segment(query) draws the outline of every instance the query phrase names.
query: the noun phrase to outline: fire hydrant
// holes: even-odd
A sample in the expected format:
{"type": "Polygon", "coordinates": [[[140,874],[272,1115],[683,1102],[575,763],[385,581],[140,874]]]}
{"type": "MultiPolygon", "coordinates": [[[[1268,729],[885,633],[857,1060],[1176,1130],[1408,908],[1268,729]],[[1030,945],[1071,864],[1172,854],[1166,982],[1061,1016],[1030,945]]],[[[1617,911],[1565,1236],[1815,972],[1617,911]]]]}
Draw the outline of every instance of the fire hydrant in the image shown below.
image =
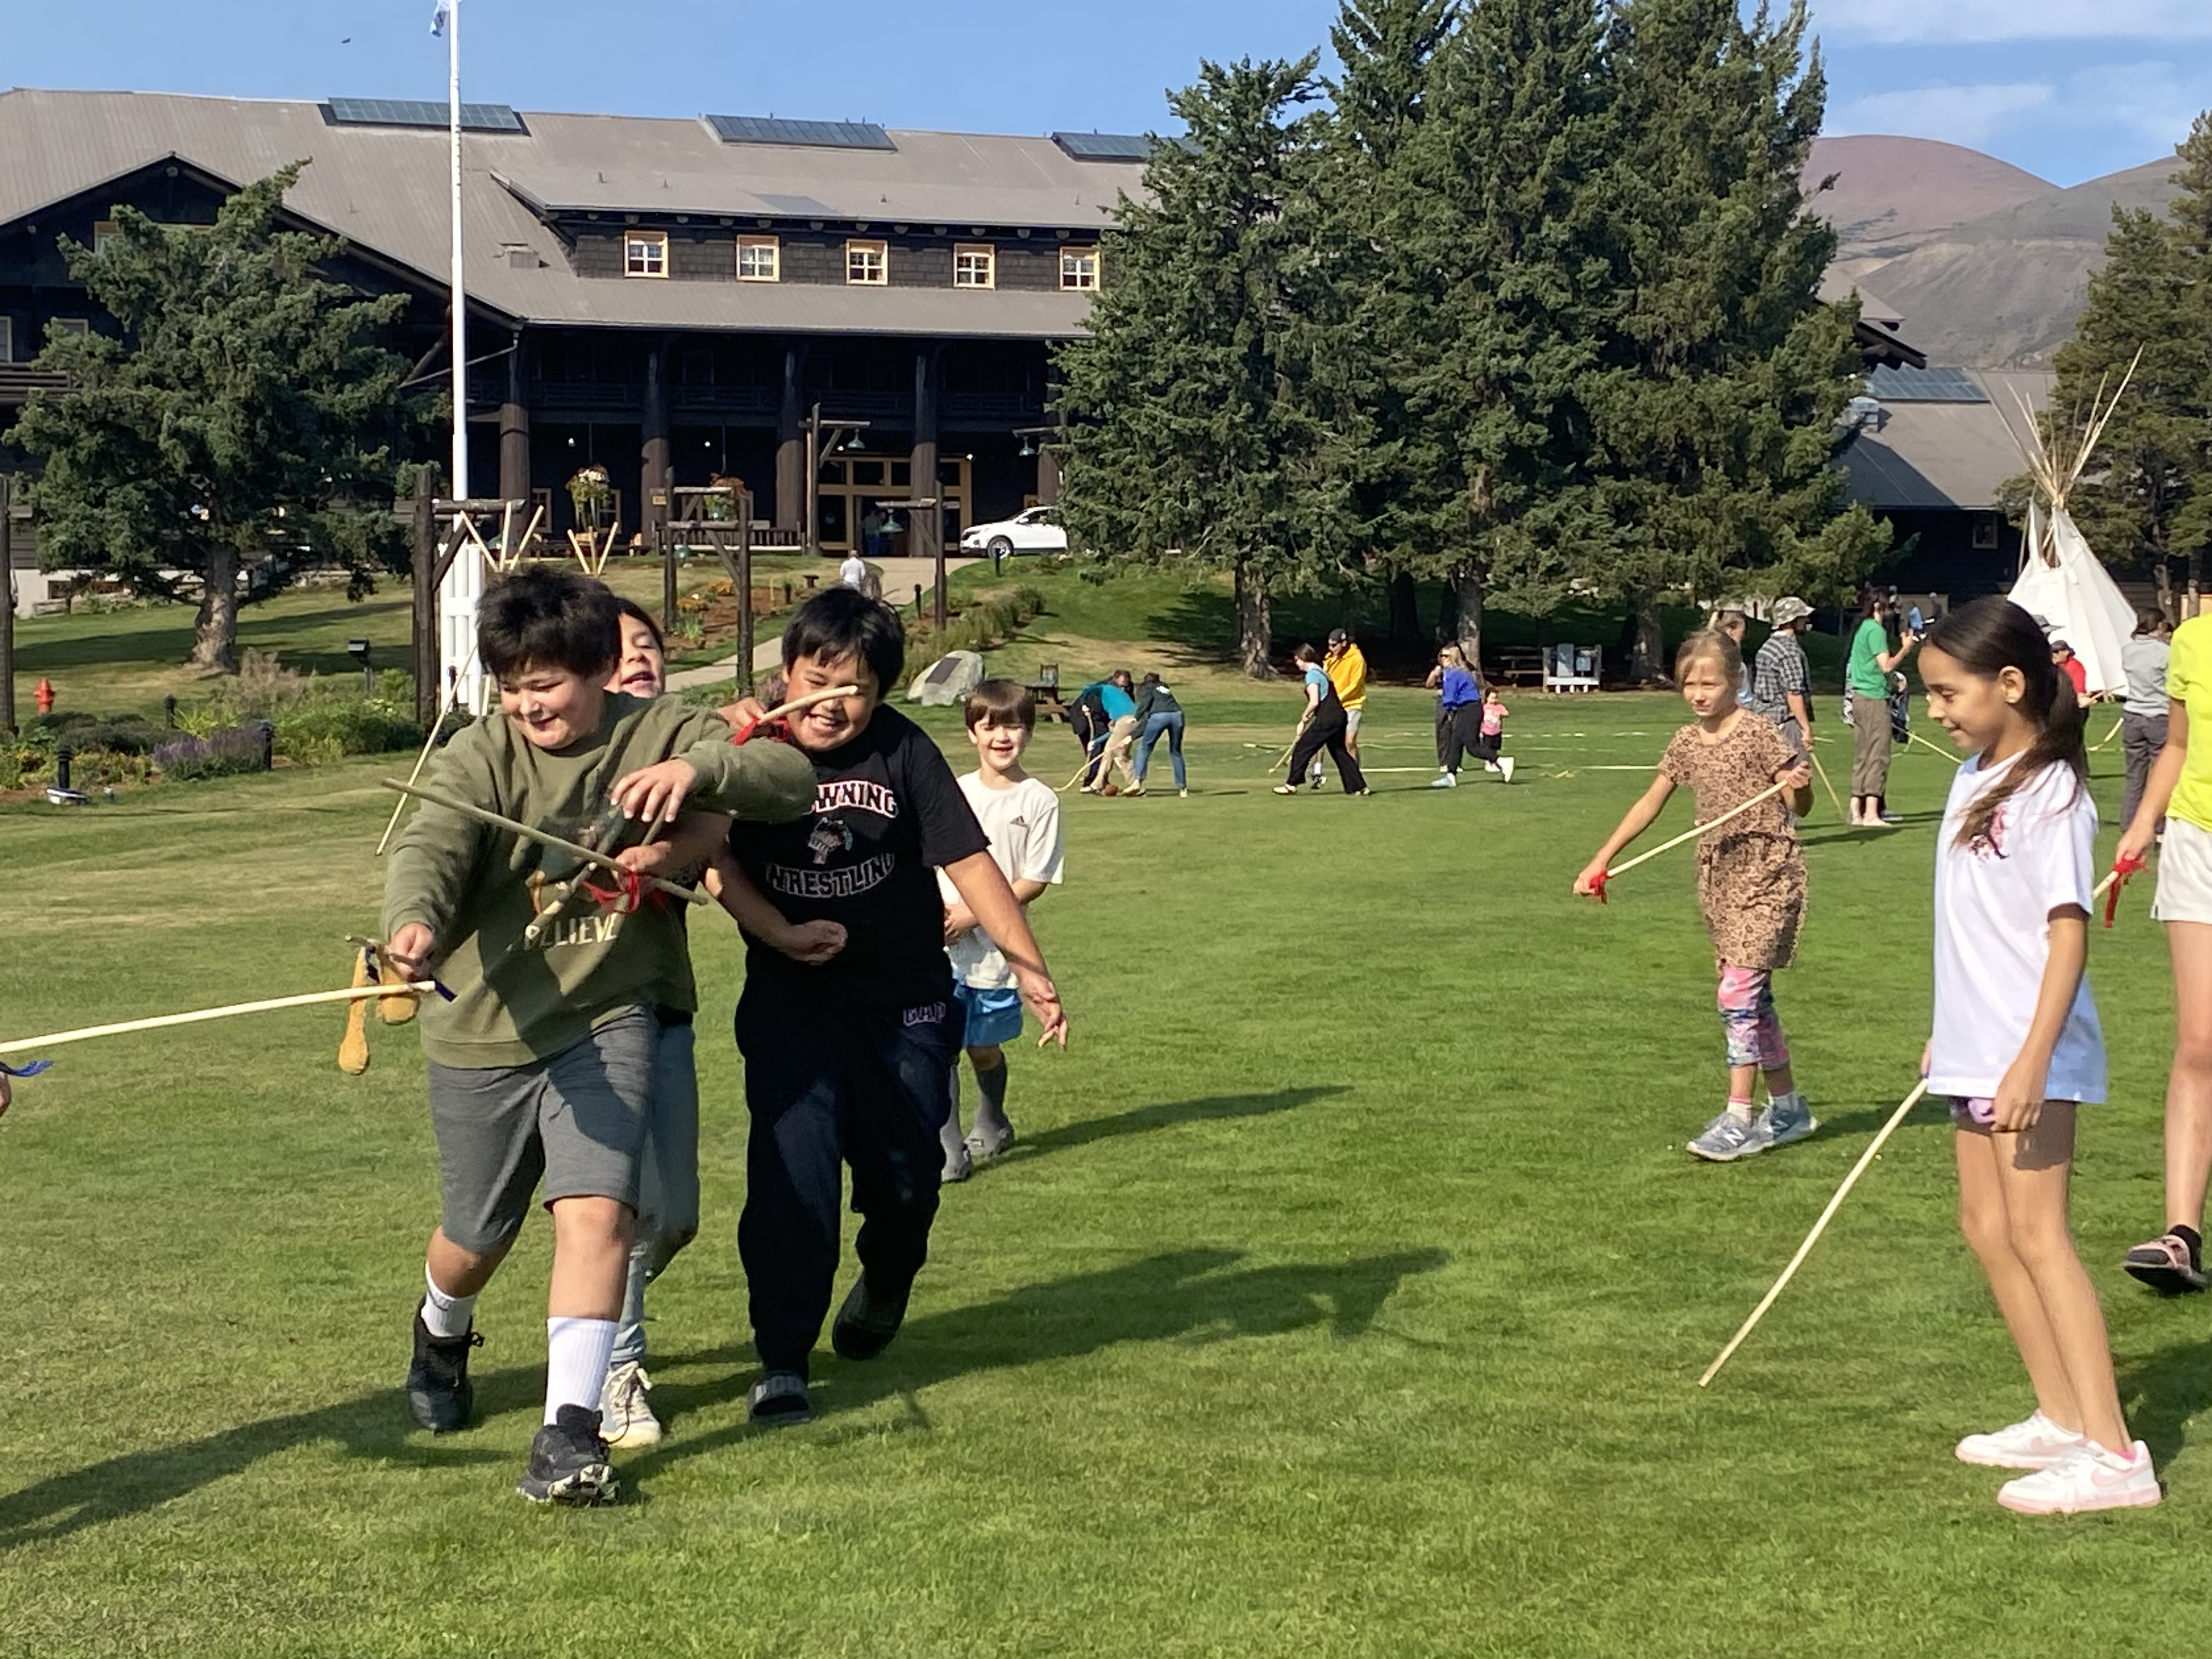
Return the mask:
{"type": "Polygon", "coordinates": [[[55,702],[55,693],[49,679],[42,676],[35,690],[34,698],[40,714],[46,715],[52,713],[55,702]]]}

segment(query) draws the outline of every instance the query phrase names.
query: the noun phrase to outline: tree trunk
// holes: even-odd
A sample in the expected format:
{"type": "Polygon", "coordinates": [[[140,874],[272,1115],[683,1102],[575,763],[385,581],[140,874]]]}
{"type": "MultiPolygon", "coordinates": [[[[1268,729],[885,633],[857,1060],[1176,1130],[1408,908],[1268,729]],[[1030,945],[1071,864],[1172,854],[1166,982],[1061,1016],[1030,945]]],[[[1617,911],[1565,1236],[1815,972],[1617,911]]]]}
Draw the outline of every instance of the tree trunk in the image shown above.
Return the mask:
{"type": "Polygon", "coordinates": [[[1451,584],[1455,611],[1455,638],[1471,669],[1480,680],[1485,599],[1483,573],[1475,565],[1460,565],[1452,571],[1451,584]]]}
{"type": "Polygon", "coordinates": [[[1238,666],[1251,678],[1262,680],[1274,678],[1271,662],[1272,640],[1269,597],[1262,582],[1249,574],[1242,563],[1236,568],[1234,605],[1237,628],[1237,653],[1238,666]]]}
{"type": "Polygon", "coordinates": [[[1632,647],[1629,676],[1631,684],[1639,685],[1668,683],[1664,651],[1663,621],[1661,598],[1656,594],[1638,595],[1635,608],[1635,629],[1632,647]]]}
{"type": "Polygon", "coordinates": [[[237,559],[234,549],[219,544],[210,550],[196,624],[195,643],[187,665],[210,672],[234,674],[238,666],[235,648],[238,604],[236,581],[237,559]]]}
{"type": "Polygon", "coordinates": [[[1395,644],[1416,647],[1422,644],[1416,580],[1410,572],[1401,572],[1393,576],[1388,584],[1389,608],[1389,639],[1395,644]]]}

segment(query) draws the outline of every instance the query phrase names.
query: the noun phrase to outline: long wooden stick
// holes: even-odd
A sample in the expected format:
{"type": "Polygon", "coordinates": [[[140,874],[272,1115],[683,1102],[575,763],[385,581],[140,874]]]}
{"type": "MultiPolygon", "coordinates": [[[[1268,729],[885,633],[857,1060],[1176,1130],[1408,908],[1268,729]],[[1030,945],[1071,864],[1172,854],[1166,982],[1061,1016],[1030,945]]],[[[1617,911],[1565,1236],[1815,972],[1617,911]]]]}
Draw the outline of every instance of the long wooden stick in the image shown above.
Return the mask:
{"type": "Polygon", "coordinates": [[[823,689],[788,701],[763,714],[754,724],[764,725],[823,702],[857,695],[859,689],[856,685],[848,685],[823,689]]]}
{"type": "MultiPolygon", "coordinates": [[[[567,852],[580,859],[620,874],[627,874],[627,869],[611,856],[490,811],[466,800],[390,779],[383,779],[380,786],[414,798],[452,810],[538,843],[567,852]]],[[[706,894],[652,874],[641,877],[644,884],[683,898],[692,904],[704,906],[709,902],[706,894]]]]}
{"type": "Polygon", "coordinates": [[[1604,875],[1609,880],[1674,848],[1702,836],[1764,802],[1782,793],[1790,787],[1785,783],[1778,783],[1710,822],[1695,825],[1690,830],[1620,866],[1608,869],[1604,875]]]}
{"type": "Polygon", "coordinates": [[[1808,742],[1806,752],[1840,817],[1847,817],[1842,800],[1820,762],[1816,752],[1808,742]]]}
{"type": "MultiPolygon", "coordinates": [[[[418,781],[443,726],[444,720],[450,716],[460,688],[472,665],[477,648],[473,643],[443,701],[437,719],[433,721],[422,750],[406,781],[411,785],[418,781]]],[[[407,801],[404,797],[396,802],[390,819],[376,848],[375,855],[380,857],[386,854],[391,837],[395,832],[407,801]]]]}
{"type": "Polygon", "coordinates": [[[1924,1078],[1900,1104],[1850,1170],[1786,1267],[1737,1332],[1698,1380],[1699,1388],[1706,1386],[1751,1333],[1803,1263],[1848,1194],[1895,1130],[1928,1092],[1929,1085],[1924,1078]]]}
{"type": "Polygon", "coordinates": [[[249,1014],[331,1003],[356,1001],[393,995],[404,991],[416,995],[428,994],[440,989],[433,980],[407,981],[404,986],[374,985],[307,994],[101,1025],[0,1043],[0,1056],[97,1038],[204,1022],[249,1014]]]}

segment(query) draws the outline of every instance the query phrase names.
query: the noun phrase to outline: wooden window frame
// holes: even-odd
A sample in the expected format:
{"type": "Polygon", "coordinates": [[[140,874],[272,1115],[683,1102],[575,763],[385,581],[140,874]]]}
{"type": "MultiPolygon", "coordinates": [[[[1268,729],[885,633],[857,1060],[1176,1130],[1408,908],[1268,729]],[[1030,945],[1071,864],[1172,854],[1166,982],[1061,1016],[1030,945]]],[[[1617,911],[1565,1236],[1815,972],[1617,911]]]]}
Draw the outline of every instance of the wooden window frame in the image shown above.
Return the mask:
{"type": "Polygon", "coordinates": [[[737,279],[742,282],[771,283],[780,282],[781,275],[780,237],[773,234],[743,234],[737,238],[737,279]],[[750,274],[744,270],[744,257],[747,252],[764,249],[768,252],[769,269],[767,275],[750,274]]]}
{"type": "Polygon", "coordinates": [[[974,291],[995,289],[995,244],[971,242],[955,244],[953,264],[953,287],[974,291]],[[979,256],[982,261],[982,280],[979,282],[963,282],[962,277],[962,260],[979,256]]]}
{"type": "Polygon", "coordinates": [[[669,276],[670,252],[670,237],[664,232],[630,229],[623,232],[624,251],[624,278],[629,279],[661,280],[669,276]],[[635,268],[634,252],[639,246],[657,246],[659,252],[659,270],[635,268]]]}
{"type": "Polygon", "coordinates": [[[60,325],[64,332],[81,336],[88,335],[91,331],[90,319],[84,317],[57,315],[50,319],[52,323],[60,325]]]}
{"type": "Polygon", "coordinates": [[[104,251],[103,242],[121,240],[122,233],[118,223],[112,219],[95,221],[93,229],[93,251],[96,256],[104,251]]]}
{"type": "Polygon", "coordinates": [[[1066,246],[1060,248],[1060,289],[1065,291],[1097,292],[1101,284],[1103,269],[1097,246],[1066,246]],[[1069,261],[1086,258],[1090,263],[1090,281],[1071,280],[1071,276],[1079,276],[1080,271],[1071,271],[1069,261]]]}
{"type": "Polygon", "coordinates": [[[887,241],[872,239],[848,239],[846,243],[846,282],[848,286],[888,286],[889,249],[887,241]],[[873,276],[855,276],[855,260],[872,251],[875,254],[876,262],[873,276]]]}
{"type": "Polygon", "coordinates": [[[14,362],[13,345],[13,319],[9,316],[0,316],[0,364],[14,362]]]}

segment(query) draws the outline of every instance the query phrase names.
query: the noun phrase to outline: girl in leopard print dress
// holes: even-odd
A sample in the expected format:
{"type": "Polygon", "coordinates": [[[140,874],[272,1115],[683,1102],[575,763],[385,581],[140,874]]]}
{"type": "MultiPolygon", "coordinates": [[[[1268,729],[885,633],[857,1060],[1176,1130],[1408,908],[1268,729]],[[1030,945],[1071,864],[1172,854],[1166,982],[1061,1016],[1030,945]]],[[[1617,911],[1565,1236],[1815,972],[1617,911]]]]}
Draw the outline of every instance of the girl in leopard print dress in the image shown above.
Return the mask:
{"type": "Polygon", "coordinates": [[[1819,1127],[1796,1083],[1772,994],[1771,974],[1793,960],[1806,898],[1806,872],[1795,831],[1795,814],[1809,804],[1810,772],[1804,759],[1793,756],[1773,725],[1743,710],[1735,697],[1742,664],[1737,645],[1723,633],[1708,631],[1692,635],[1677,655],[1676,680],[1697,718],[1670,740],[1653,782],[1576,882],[1577,893],[1596,894],[1614,858],[1654,822],[1676,787],[1691,788],[1698,821],[1710,823],[1781,782],[1791,788],[1732,820],[1698,845],[1698,897],[1716,952],[1729,1077],[1729,1103],[1687,1146],[1692,1155],[1715,1162],[1731,1161],[1808,1137],[1819,1127]],[[1765,1111],[1756,1110],[1753,1093],[1763,1072],[1771,1097],[1765,1111]]]}

